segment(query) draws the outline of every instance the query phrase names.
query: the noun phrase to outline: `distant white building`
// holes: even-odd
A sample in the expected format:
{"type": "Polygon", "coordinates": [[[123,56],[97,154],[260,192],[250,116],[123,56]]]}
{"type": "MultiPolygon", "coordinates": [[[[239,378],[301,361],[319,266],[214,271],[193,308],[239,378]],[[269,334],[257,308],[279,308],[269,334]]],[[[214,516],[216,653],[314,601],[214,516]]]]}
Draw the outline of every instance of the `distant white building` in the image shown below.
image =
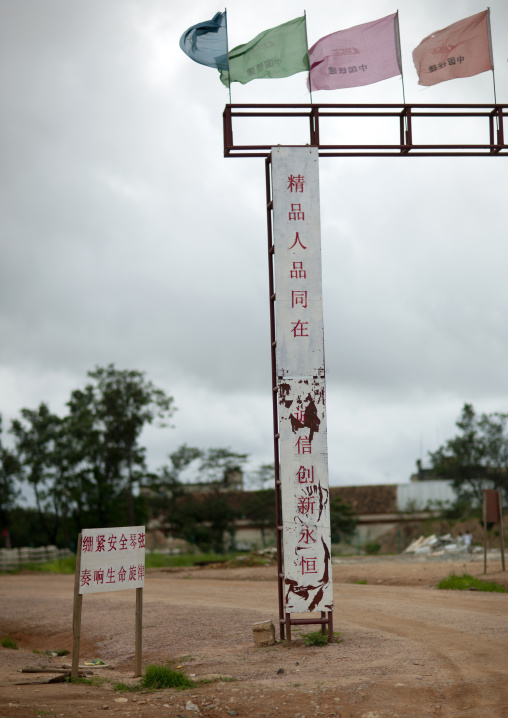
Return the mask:
{"type": "Polygon", "coordinates": [[[408,484],[397,484],[397,510],[403,512],[422,511],[432,509],[439,510],[445,508],[449,508],[457,499],[457,493],[453,487],[451,480],[442,480],[435,480],[413,481],[408,484]]]}

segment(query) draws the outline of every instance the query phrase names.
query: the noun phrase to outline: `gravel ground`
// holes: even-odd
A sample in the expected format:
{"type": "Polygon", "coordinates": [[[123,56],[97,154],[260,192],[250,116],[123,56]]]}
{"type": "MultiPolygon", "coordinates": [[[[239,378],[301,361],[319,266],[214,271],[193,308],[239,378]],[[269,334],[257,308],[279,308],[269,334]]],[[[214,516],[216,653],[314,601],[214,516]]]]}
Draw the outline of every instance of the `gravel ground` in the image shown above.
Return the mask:
{"type": "MultiPolygon", "coordinates": [[[[109,710],[123,715],[142,718],[156,716],[248,716],[298,718],[316,716],[372,718],[454,716],[499,718],[508,716],[508,649],[507,594],[436,591],[436,582],[453,571],[481,576],[484,558],[466,554],[452,557],[365,557],[341,559],[334,565],[335,629],[341,633],[340,642],[321,648],[304,646],[296,629],[293,643],[264,648],[253,646],[251,627],[254,622],[271,619],[277,625],[277,593],[274,567],[250,568],[206,568],[148,572],[145,582],[143,616],[143,662],[177,665],[197,679],[216,676],[212,683],[201,684],[191,691],[120,694],[112,689],[112,681],[137,682],[133,677],[135,600],[133,591],[88,595],[83,600],[80,661],[100,658],[114,668],[94,671],[96,676],[109,679],[99,686],[44,683],[52,674],[23,674],[18,671],[29,665],[54,667],[66,660],[32,652],[72,647],[72,603],[73,577],[31,573],[0,576],[0,636],[10,635],[18,642],[19,650],[0,649],[0,716],[77,715],[97,716],[109,710]]],[[[490,554],[487,578],[508,584],[508,578],[495,554],[490,554]]]]}

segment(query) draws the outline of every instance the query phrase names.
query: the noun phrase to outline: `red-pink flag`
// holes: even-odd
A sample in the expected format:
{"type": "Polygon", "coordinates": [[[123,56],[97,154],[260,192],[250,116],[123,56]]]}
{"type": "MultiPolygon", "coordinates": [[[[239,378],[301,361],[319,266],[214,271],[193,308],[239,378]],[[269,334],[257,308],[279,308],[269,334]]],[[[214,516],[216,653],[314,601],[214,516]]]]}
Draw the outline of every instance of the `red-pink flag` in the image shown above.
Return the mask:
{"type": "Polygon", "coordinates": [[[413,52],[413,59],[419,79],[419,85],[431,86],[444,81],[458,78],[472,76],[493,69],[490,41],[490,24],[489,9],[459,21],[426,37],[413,52]]]}
{"type": "Polygon", "coordinates": [[[401,69],[397,12],[378,20],[333,33],[320,39],[309,49],[310,69],[309,84],[310,90],[329,90],[361,86],[374,83],[403,73],[401,69]]]}

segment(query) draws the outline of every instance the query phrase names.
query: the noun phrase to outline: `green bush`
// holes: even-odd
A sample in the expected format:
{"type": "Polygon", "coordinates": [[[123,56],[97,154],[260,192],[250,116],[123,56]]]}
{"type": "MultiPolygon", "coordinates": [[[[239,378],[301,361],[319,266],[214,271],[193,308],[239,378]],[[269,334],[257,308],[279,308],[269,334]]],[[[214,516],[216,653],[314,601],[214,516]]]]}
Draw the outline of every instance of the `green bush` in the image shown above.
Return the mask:
{"type": "Polygon", "coordinates": [[[7,637],[2,638],[1,642],[1,646],[5,648],[18,650],[18,647],[17,642],[13,639],[7,636],[7,637]]]}
{"type": "Polygon", "coordinates": [[[155,664],[147,666],[145,673],[142,679],[141,684],[146,688],[154,690],[160,689],[173,688],[177,690],[182,690],[194,687],[196,684],[181,671],[165,666],[155,664]]]}
{"type": "Polygon", "coordinates": [[[474,590],[486,592],[508,592],[504,585],[493,582],[485,581],[475,578],[470,575],[465,573],[461,576],[457,576],[454,572],[450,575],[441,581],[437,586],[438,589],[450,590],[474,590]]]}
{"type": "Polygon", "coordinates": [[[362,547],[366,554],[371,555],[377,554],[381,548],[381,544],[377,541],[370,541],[366,543],[362,546],[362,547]]]}

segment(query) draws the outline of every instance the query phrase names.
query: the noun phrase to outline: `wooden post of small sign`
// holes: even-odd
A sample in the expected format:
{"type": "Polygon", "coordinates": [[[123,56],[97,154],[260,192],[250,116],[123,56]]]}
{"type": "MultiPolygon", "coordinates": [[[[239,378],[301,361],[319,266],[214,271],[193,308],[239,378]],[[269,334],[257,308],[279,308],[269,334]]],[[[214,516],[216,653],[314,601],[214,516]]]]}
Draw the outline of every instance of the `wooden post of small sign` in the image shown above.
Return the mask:
{"type": "Polygon", "coordinates": [[[81,567],[81,558],[82,536],[79,532],[77,545],[76,564],[74,587],[73,614],[73,648],[72,657],[71,680],[76,679],[78,676],[80,641],[82,602],[83,596],[79,592],[79,587],[81,567]]]}
{"type": "Polygon", "coordinates": [[[500,544],[501,548],[502,566],[502,570],[504,571],[506,570],[505,565],[504,539],[503,524],[502,507],[501,492],[498,492],[499,498],[499,511],[500,533],[500,544]]]}
{"type": "Polygon", "coordinates": [[[484,555],[484,574],[488,573],[487,572],[487,497],[486,490],[483,491],[482,515],[484,532],[483,533],[484,555]]]}
{"type": "Polygon", "coordinates": [[[136,608],[135,631],[135,677],[141,676],[142,672],[142,623],[143,601],[143,588],[136,588],[136,608]]]}
{"type": "Polygon", "coordinates": [[[500,529],[501,555],[502,559],[502,570],[505,571],[504,541],[504,537],[502,521],[502,516],[501,495],[499,491],[495,490],[483,490],[483,506],[484,542],[484,573],[487,573],[487,523],[500,523],[500,529]]]}

